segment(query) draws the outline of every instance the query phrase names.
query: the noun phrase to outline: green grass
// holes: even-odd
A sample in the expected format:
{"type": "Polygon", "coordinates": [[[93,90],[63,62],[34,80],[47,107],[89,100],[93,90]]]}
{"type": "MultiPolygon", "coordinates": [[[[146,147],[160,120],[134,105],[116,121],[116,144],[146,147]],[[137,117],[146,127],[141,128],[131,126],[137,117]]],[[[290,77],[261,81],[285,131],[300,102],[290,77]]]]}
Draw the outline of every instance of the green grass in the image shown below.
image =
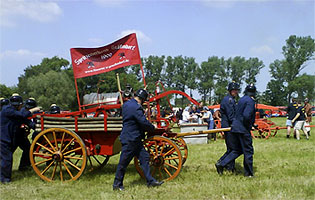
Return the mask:
{"type": "MultiPolygon", "coordinates": [[[[63,183],[58,181],[52,183],[44,182],[36,175],[34,171],[22,172],[17,171],[18,162],[21,154],[19,150],[14,154],[14,161],[12,183],[5,185],[0,184],[0,199],[7,199],[117,199],[227,199],[315,199],[315,159],[314,155],[315,135],[314,130],[309,141],[302,136],[300,142],[292,138],[286,140],[286,134],[284,129],[274,137],[267,140],[263,139],[254,139],[254,146],[255,151],[254,158],[254,162],[255,178],[249,179],[243,177],[242,156],[236,160],[237,174],[231,174],[225,173],[222,177],[217,174],[214,164],[225,151],[225,145],[223,140],[212,141],[208,144],[196,145],[189,145],[189,154],[188,159],[183,167],[181,172],[177,178],[164,184],[158,188],[147,188],[144,180],[140,178],[135,169],[133,162],[128,168],[126,173],[124,185],[127,191],[121,192],[116,192],[112,191],[112,185],[119,156],[117,155],[111,158],[109,162],[103,169],[91,171],[86,170],[79,180],[67,183],[63,183]]],[[[284,126],[286,122],[284,118],[271,119],[279,126],[284,126]]]]}

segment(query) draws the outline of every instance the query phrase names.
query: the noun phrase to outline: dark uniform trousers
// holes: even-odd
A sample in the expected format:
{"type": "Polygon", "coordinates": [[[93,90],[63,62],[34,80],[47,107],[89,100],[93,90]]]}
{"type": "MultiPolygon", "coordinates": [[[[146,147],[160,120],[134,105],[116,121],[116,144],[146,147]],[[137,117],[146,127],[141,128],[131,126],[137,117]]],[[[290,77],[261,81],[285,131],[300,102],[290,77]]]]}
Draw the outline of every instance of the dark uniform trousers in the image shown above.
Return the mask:
{"type": "Polygon", "coordinates": [[[1,120],[0,149],[0,176],[1,182],[10,182],[11,180],[13,159],[13,154],[17,147],[20,147],[23,151],[22,156],[20,161],[19,170],[23,170],[28,166],[30,166],[29,153],[30,147],[30,143],[26,136],[24,129],[20,128],[21,124],[27,124],[30,122],[26,119],[32,114],[29,111],[25,110],[18,111],[13,107],[11,105],[7,105],[2,109],[1,114],[1,120]]]}
{"type": "MultiPolygon", "coordinates": [[[[226,151],[223,155],[218,161],[219,162],[220,162],[224,159],[225,159],[228,154],[231,153],[233,144],[233,139],[232,137],[234,136],[231,136],[231,132],[224,132],[224,137],[227,150],[226,151]]],[[[232,170],[235,169],[235,160],[232,160],[228,163],[227,163],[226,167],[228,170],[232,170]]]]}
{"type": "Polygon", "coordinates": [[[10,182],[11,180],[12,170],[13,158],[13,154],[17,148],[18,147],[23,151],[21,159],[20,158],[19,170],[23,170],[27,168],[27,167],[31,165],[30,162],[29,156],[30,146],[31,146],[29,141],[26,136],[19,136],[21,137],[16,137],[16,139],[13,145],[10,144],[5,142],[6,141],[1,141],[1,147],[0,151],[1,155],[0,154],[1,160],[1,182],[10,182]]]}
{"type": "Polygon", "coordinates": [[[230,148],[231,146],[231,151],[221,160],[220,165],[225,166],[232,162],[236,159],[241,155],[244,154],[244,159],[243,163],[245,172],[245,176],[251,176],[254,174],[253,169],[253,158],[254,150],[252,144],[252,138],[250,133],[230,133],[229,136],[229,140],[231,143],[230,148]]]}
{"type": "Polygon", "coordinates": [[[153,183],[151,182],[157,181],[151,176],[150,172],[149,159],[149,154],[145,149],[142,142],[140,141],[137,141],[133,142],[129,142],[125,144],[122,144],[122,150],[121,152],[119,164],[118,164],[116,173],[113,186],[115,187],[119,187],[123,186],[123,181],[125,173],[127,167],[131,161],[135,156],[140,160],[140,164],[146,178],[148,184],[153,183]]]}
{"type": "Polygon", "coordinates": [[[244,154],[244,162],[243,160],[244,166],[245,176],[254,176],[253,167],[253,159],[254,149],[253,149],[251,133],[250,132],[251,128],[255,121],[255,101],[249,96],[245,95],[240,99],[235,111],[235,119],[232,124],[231,132],[228,137],[231,150],[225,157],[225,158],[218,163],[225,168],[229,163],[234,161],[238,157],[242,154],[244,154]]]}
{"type": "Polygon", "coordinates": [[[17,137],[16,138],[16,144],[12,147],[14,148],[13,151],[14,152],[18,146],[22,151],[22,155],[20,160],[19,169],[19,170],[23,170],[30,166],[31,166],[29,155],[31,145],[29,139],[28,139],[26,134],[24,130],[22,129],[21,129],[18,134],[21,134],[17,137]]]}
{"type": "MultiPolygon", "coordinates": [[[[231,127],[232,121],[234,120],[235,116],[235,108],[236,104],[234,99],[235,98],[230,95],[228,95],[224,97],[220,105],[220,110],[222,119],[221,120],[221,126],[222,128],[226,128],[231,127]]],[[[221,162],[232,150],[233,140],[232,142],[231,136],[231,132],[225,132],[224,134],[225,142],[227,150],[226,151],[223,155],[218,161],[219,162],[221,162]]],[[[235,161],[233,160],[226,165],[227,170],[231,170],[235,169],[235,161]]]]}

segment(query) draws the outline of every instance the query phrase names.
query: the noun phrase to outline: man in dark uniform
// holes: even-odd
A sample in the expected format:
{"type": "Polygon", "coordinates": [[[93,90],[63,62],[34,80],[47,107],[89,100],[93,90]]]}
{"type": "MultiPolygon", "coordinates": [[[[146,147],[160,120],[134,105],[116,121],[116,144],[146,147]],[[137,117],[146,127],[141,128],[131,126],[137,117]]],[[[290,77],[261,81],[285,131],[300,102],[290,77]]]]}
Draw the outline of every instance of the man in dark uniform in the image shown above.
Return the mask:
{"type": "MultiPolygon", "coordinates": [[[[296,114],[297,106],[296,99],[294,98],[292,98],[292,102],[288,105],[287,110],[288,115],[287,118],[286,124],[287,128],[287,138],[291,137],[290,136],[291,131],[291,127],[293,127],[292,121],[296,114]]],[[[294,131],[294,137],[296,134],[294,129],[294,131]]]]}
{"type": "MultiPolygon", "coordinates": [[[[27,99],[25,102],[25,107],[21,109],[25,109],[29,110],[33,108],[37,107],[37,103],[35,99],[35,98],[30,97],[32,98],[27,99]]],[[[36,118],[34,118],[30,120],[29,119],[28,123],[29,128],[35,129],[36,123],[37,122],[36,118]]],[[[31,137],[33,141],[34,139],[39,133],[40,132],[34,131],[33,131],[32,137],[31,137]]],[[[41,112],[35,112],[32,114],[38,114],[41,112]]]]}
{"type": "Polygon", "coordinates": [[[253,149],[251,133],[250,132],[255,121],[255,102],[254,98],[256,94],[256,88],[252,83],[246,87],[245,91],[245,95],[240,99],[236,107],[235,118],[232,123],[231,132],[230,137],[232,146],[231,147],[232,151],[221,161],[216,163],[215,165],[219,174],[222,175],[224,167],[229,163],[234,160],[242,154],[244,154],[244,168],[246,177],[254,177],[253,166],[253,159],[254,149],[253,149]]]}
{"type": "MultiPolygon", "coordinates": [[[[236,105],[235,98],[238,94],[239,90],[239,86],[236,82],[233,82],[229,83],[228,88],[229,94],[223,98],[223,99],[220,105],[221,119],[221,128],[226,128],[231,127],[233,121],[235,117],[235,109],[236,105]]],[[[218,162],[222,161],[231,151],[231,143],[230,136],[231,132],[224,132],[224,136],[227,149],[223,156],[218,160],[218,162]]],[[[235,168],[235,162],[233,159],[231,162],[227,164],[226,169],[230,171],[234,172],[235,168]]]]}
{"type": "Polygon", "coordinates": [[[60,114],[60,109],[61,111],[60,107],[55,104],[53,104],[50,106],[49,113],[50,114],[60,114]]]}
{"type": "Polygon", "coordinates": [[[155,127],[145,118],[144,111],[142,107],[142,103],[148,98],[148,94],[144,89],[139,89],[136,93],[134,98],[128,101],[123,104],[122,112],[123,120],[123,126],[122,131],[120,136],[120,140],[122,144],[122,149],[119,162],[116,173],[113,185],[113,190],[124,190],[123,181],[126,169],[133,157],[136,156],[140,161],[141,167],[145,175],[148,187],[160,186],[163,182],[159,182],[152,177],[150,172],[149,159],[149,155],[143,146],[142,139],[144,139],[144,135],[145,131],[153,131],[155,127]]]}
{"type": "Polygon", "coordinates": [[[0,112],[4,106],[9,104],[9,99],[4,98],[0,98],[0,112]]]}
{"type": "MultiPolygon", "coordinates": [[[[20,142],[20,138],[24,138],[24,135],[20,135],[20,129],[22,124],[27,123],[27,117],[31,116],[31,113],[40,109],[38,107],[28,110],[24,110],[26,109],[21,110],[23,103],[22,97],[17,94],[13,94],[10,100],[10,105],[4,106],[1,112],[1,117],[0,148],[1,175],[0,178],[2,183],[7,183],[11,181],[12,166],[13,158],[13,154],[17,147],[19,142],[20,142]]],[[[21,158],[20,167],[23,167],[25,161],[21,158]]]]}
{"type": "MultiPolygon", "coordinates": [[[[25,119],[21,127],[17,129],[17,132],[16,143],[14,146],[14,152],[18,146],[22,151],[22,155],[20,161],[19,167],[19,171],[24,171],[29,169],[31,165],[29,156],[30,146],[31,146],[30,142],[28,138],[28,134],[30,133],[30,129],[35,129],[35,127],[36,123],[32,120],[28,119],[25,119]]],[[[34,98],[30,98],[26,100],[24,105],[26,105],[20,111],[24,113],[38,106],[34,98]]]]}

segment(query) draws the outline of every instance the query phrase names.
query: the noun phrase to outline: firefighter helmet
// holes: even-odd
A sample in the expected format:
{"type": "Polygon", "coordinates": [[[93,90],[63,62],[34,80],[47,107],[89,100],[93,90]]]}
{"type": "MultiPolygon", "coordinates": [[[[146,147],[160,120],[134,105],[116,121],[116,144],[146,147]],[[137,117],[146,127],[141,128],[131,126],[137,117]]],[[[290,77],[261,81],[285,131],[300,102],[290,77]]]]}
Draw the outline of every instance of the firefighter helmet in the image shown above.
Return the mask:
{"type": "Polygon", "coordinates": [[[229,93],[231,90],[239,90],[239,84],[233,81],[234,82],[229,83],[228,88],[229,93]]]}
{"type": "Polygon", "coordinates": [[[19,94],[15,93],[10,97],[10,104],[14,106],[18,106],[23,104],[23,100],[21,96],[19,94]]]}
{"type": "Polygon", "coordinates": [[[27,109],[31,109],[37,106],[37,103],[35,99],[34,98],[30,98],[26,100],[25,103],[25,108],[27,109]]]}
{"type": "Polygon", "coordinates": [[[140,99],[144,101],[147,100],[148,95],[147,91],[143,89],[139,89],[136,93],[135,96],[139,97],[140,99]]]}
{"type": "Polygon", "coordinates": [[[60,114],[60,107],[55,104],[52,104],[50,107],[50,114],[60,114]]]}

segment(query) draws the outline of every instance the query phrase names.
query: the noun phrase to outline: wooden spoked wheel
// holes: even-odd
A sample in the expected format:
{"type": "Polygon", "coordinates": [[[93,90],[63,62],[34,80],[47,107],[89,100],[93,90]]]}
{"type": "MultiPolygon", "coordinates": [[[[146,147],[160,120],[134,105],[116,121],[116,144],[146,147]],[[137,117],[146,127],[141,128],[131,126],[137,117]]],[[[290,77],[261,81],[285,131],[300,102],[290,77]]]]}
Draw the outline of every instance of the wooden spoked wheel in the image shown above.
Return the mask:
{"type": "Polygon", "coordinates": [[[188,148],[186,142],[185,143],[184,139],[180,138],[172,138],[172,139],[179,148],[181,152],[182,158],[182,164],[183,166],[186,161],[188,157],[188,148]]]}
{"type": "Polygon", "coordinates": [[[30,150],[30,158],[31,164],[33,168],[37,175],[41,178],[46,181],[53,181],[59,179],[62,181],[69,181],[78,179],[81,176],[85,169],[87,160],[87,154],[85,146],[83,142],[79,136],[75,133],[67,129],[61,128],[52,128],[43,131],[38,134],[33,141],[30,150]]]}
{"type": "MultiPolygon", "coordinates": [[[[148,152],[150,156],[150,168],[152,176],[156,179],[160,181],[165,180],[163,181],[168,181],[173,179],[179,174],[182,167],[182,159],[181,152],[178,146],[171,140],[167,138],[160,136],[154,136],[145,140],[143,144],[145,148],[148,152]]],[[[140,166],[139,160],[135,156],[134,161],[136,169],[140,175],[144,178],[143,172],[140,166]]]]}
{"type": "Polygon", "coordinates": [[[251,134],[253,138],[263,138],[267,139],[271,136],[271,132],[270,125],[267,123],[263,121],[257,121],[255,122],[258,126],[256,130],[251,131],[251,134]]]}

